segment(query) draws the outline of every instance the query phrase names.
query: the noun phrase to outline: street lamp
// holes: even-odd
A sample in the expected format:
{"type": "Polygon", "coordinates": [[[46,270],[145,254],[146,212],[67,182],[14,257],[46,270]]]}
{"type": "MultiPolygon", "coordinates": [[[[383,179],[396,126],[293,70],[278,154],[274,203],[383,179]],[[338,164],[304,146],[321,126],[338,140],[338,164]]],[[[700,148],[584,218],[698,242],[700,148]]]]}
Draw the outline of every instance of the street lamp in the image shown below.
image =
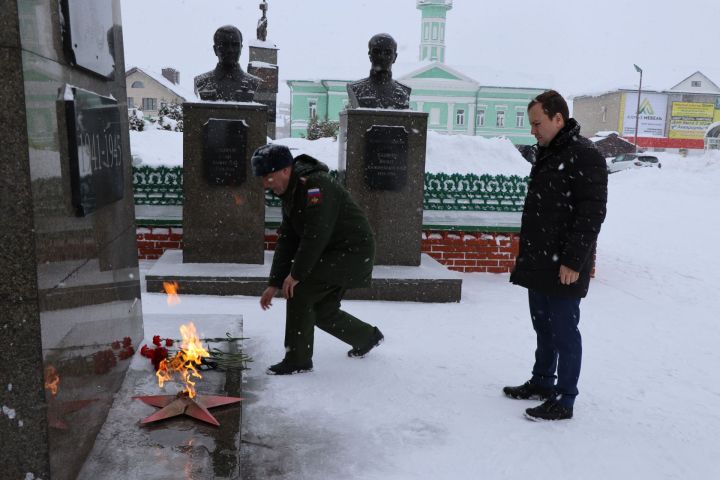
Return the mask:
{"type": "Polygon", "coordinates": [[[635,134],[635,154],[638,150],[638,144],[637,140],[638,134],[639,116],[640,106],[640,100],[642,89],[642,69],[638,65],[634,64],[634,67],[637,72],[639,72],[640,76],[638,91],[637,106],[636,111],[635,134]]]}

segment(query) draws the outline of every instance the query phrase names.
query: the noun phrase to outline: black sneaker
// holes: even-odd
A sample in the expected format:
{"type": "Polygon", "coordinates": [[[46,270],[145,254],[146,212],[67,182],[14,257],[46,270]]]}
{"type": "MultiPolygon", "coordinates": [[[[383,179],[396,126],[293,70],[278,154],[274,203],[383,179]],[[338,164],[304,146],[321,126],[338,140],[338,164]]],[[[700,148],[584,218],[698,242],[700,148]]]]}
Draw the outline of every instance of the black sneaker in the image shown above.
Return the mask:
{"type": "Polygon", "coordinates": [[[571,419],[573,416],[573,408],[562,405],[554,398],[548,400],[536,407],[526,409],[525,413],[525,417],[533,421],[550,421],[571,419]]]}
{"type": "Polygon", "coordinates": [[[504,387],[503,390],[504,394],[511,398],[520,399],[547,400],[554,397],[554,387],[546,387],[537,385],[527,381],[522,385],[513,387],[509,386],[504,387]]]}
{"type": "Polygon", "coordinates": [[[384,336],[377,327],[375,327],[370,341],[365,346],[361,347],[355,347],[347,352],[348,357],[355,358],[361,358],[368,354],[371,350],[379,345],[384,340],[384,336]]]}
{"type": "Polygon", "coordinates": [[[289,375],[299,373],[309,372],[313,370],[313,366],[312,359],[300,365],[297,365],[285,359],[279,363],[278,363],[267,368],[266,374],[271,375],[289,375]]]}

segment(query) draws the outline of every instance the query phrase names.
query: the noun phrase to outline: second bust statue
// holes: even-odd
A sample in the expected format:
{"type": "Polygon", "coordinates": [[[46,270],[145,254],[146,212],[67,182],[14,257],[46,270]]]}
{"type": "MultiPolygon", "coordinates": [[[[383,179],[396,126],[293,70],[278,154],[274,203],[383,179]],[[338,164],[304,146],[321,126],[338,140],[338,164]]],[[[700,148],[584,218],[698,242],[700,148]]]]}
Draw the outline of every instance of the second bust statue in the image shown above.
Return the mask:
{"type": "Polygon", "coordinates": [[[195,93],[203,100],[211,100],[249,102],[254,101],[254,96],[262,80],[243,71],[239,64],[239,59],[242,48],[242,35],[239,29],[230,25],[226,25],[217,29],[214,35],[214,51],[218,59],[218,63],[215,69],[195,77],[194,81],[195,93]]]}
{"type": "Polygon", "coordinates": [[[382,33],[373,36],[368,43],[369,50],[368,54],[372,65],[369,77],[347,84],[350,108],[374,108],[397,109],[408,109],[410,96],[411,88],[392,79],[392,66],[397,58],[397,42],[388,34],[382,33]]]}

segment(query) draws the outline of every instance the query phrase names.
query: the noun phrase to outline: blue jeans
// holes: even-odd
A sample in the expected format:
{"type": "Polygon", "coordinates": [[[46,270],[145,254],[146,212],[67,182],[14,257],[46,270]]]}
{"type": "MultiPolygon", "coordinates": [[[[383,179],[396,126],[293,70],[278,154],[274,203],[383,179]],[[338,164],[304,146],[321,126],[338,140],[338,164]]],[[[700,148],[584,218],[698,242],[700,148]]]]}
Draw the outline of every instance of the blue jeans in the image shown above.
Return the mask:
{"type": "Polygon", "coordinates": [[[553,386],[557,374],[556,392],[562,395],[561,403],[571,407],[578,393],[577,385],[581,368],[582,352],[582,339],[578,327],[580,316],[580,298],[562,297],[545,295],[529,289],[529,305],[533,326],[537,336],[537,347],[535,353],[532,382],[544,386],[553,386]]]}

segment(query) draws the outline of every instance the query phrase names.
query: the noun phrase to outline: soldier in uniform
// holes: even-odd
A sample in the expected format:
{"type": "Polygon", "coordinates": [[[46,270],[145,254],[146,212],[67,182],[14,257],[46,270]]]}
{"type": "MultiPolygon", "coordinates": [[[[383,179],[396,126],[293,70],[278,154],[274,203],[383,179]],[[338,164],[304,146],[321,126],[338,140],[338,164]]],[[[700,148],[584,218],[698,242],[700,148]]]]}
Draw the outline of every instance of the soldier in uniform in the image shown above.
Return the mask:
{"type": "Polygon", "coordinates": [[[254,175],[262,178],[264,188],[271,190],[282,199],[282,222],[267,287],[260,298],[260,305],[263,310],[270,308],[273,299],[280,289],[286,300],[285,358],[267,369],[267,374],[282,375],[310,371],[313,367],[312,361],[315,326],[350,345],[349,357],[362,358],[385,338],[379,329],[364,322],[339,308],[346,289],[370,286],[375,247],[373,234],[365,215],[346,190],[330,176],[326,165],[307,155],[301,155],[295,160],[286,145],[268,144],[256,150],[251,159],[254,175]]]}
{"type": "Polygon", "coordinates": [[[368,54],[372,65],[369,77],[348,84],[347,89],[351,108],[360,108],[408,109],[411,88],[392,79],[392,66],[397,58],[397,45],[395,41],[389,34],[382,33],[373,36],[369,42],[369,50],[368,54]]]}
{"type": "Polygon", "coordinates": [[[219,60],[215,69],[195,77],[194,82],[195,93],[203,100],[216,100],[227,101],[250,102],[254,100],[254,96],[262,80],[243,71],[239,64],[239,59],[242,48],[242,34],[235,26],[227,25],[217,29],[214,35],[214,51],[219,60]]]}

